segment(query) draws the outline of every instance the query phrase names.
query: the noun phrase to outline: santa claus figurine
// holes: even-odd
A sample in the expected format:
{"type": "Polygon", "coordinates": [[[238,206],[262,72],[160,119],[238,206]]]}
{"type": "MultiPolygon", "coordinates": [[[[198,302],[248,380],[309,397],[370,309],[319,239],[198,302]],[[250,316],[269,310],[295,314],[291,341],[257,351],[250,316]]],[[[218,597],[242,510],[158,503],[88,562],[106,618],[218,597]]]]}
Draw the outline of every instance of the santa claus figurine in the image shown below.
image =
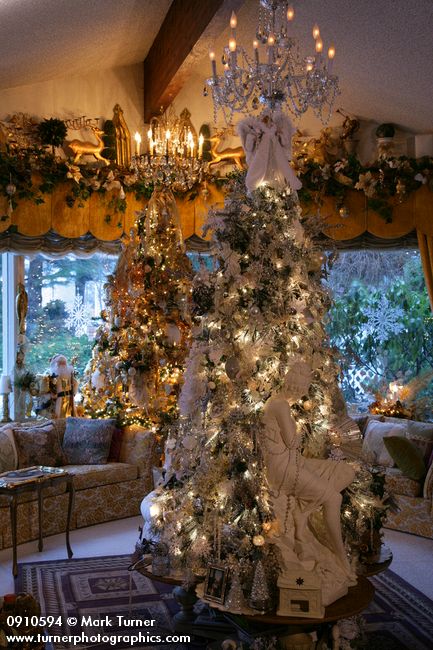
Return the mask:
{"type": "Polygon", "coordinates": [[[78,389],[78,383],[76,379],[73,366],[69,365],[65,356],[58,354],[52,357],[50,361],[50,369],[39,379],[45,379],[44,383],[40,381],[41,388],[40,392],[41,396],[41,403],[37,414],[53,418],[63,418],[76,415],[74,396],[78,389]]]}

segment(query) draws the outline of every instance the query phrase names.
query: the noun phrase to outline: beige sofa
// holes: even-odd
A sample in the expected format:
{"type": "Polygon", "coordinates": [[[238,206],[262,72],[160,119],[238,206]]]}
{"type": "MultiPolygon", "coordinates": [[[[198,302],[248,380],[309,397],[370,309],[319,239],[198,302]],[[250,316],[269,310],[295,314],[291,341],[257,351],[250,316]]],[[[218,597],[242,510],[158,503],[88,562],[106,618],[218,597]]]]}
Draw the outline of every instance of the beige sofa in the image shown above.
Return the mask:
{"type": "MultiPolygon", "coordinates": [[[[152,488],[152,467],[158,462],[154,434],[139,427],[129,427],[123,429],[120,441],[119,461],[96,465],[67,465],[63,467],[74,475],[75,503],[71,521],[71,529],[80,528],[95,524],[137,515],[140,511],[140,504],[143,498],[152,488]]],[[[68,496],[65,492],[65,484],[44,489],[43,510],[43,532],[45,536],[63,532],[66,526],[68,496]]],[[[38,538],[38,515],[36,494],[22,494],[19,500],[17,518],[18,544],[38,538]]],[[[0,549],[12,546],[9,510],[6,497],[0,496],[0,549]]],[[[61,441],[65,431],[66,420],[55,420],[61,441]]],[[[0,427],[0,433],[7,427],[9,432],[14,423],[0,427]]],[[[23,427],[22,423],[16,426],[23,427]]]]}
{"type": "MultiPolygon", "coordinates": [[[[417,481],[407,477],[395,466],[382,466],[385,474],[387,491],[394,496],[398,511],[389,511],[386,522],[385,527],[426,537],[433,538],[433,511],[432,504],[433,482],[433,464],[431,464],[422,480],[417,481]]],[[[404,429],[404,435],[423,451],[431,449],[433,438],[433,423],[423,423],[410,420],[380,416],[355,417],[364,439],[364,452],[365,450],[365,436],[369,421],[378,420],[391,426],[395,424],[404,429]]],[[[365,458],[373,463],[372,459],[365,458]]],[[[380,447],[377,451],[380,455],[380,447]]]]}

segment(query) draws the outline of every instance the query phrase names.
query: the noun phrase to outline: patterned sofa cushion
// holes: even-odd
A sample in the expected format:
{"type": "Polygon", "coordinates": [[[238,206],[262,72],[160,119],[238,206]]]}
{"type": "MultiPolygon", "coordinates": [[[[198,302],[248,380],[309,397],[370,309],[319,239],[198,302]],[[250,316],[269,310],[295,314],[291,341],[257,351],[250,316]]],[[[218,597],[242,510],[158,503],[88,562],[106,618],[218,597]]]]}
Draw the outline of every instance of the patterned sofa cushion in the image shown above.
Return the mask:
{"type": "Polygon", "coordinates": [[[94,419],[74,417],[69,417],[66,421],[66,427],[62,445],[66,458],[66,463],[70,465],[87,465],[106,464],[108,457],[112,438],[116,428],[116,420],[112,419],[94,419]]]}
{"type": "Polygon", "coordinates": [[[120,483],[124,481],[135,480],[138,476],[138,467],[130,464],[117,463],[109,463],[101,465],[66,465],[65,469],[74,475],[74,484],[75,490],[81,490],[96,487],[103,485],[120,483]]]}
{"type": "Polygon", "coordinates": [[[13,429],[9,426],[5,426],[0,429],[0,473],[17,469],[18,465],[18,453],[13,433],[13,429]]]}
{"type": "Polygon", "coordinates": [[[62,450],[56,428],[50,421],[41,426],[21,428],[14,425],[13,430],[15,440],[18,452],[18,468],[24,468],[36,465],[42,465],[55,467],[62,466],[66,460],[62,450]]]}
{"type": "Polygon", "coordinates": [[[419,497],[422,493],[422,483],[411,479],[403,475],[403,473],[397,468],[386,468],[385,475],[385,482],[386,488],[390,493],[395,494],[404,495],[412,497],[419,497]]]}
{"type": "Polygon", "coordinates": [[[144,429],[138,425],[131,425],[124,428],[120,453],[119,462],[137,465],[140,477],[147,477],[152,475],[152,467],[159,464],[160,453],[155,438],[155,434],[148,430],[144,429]]]}

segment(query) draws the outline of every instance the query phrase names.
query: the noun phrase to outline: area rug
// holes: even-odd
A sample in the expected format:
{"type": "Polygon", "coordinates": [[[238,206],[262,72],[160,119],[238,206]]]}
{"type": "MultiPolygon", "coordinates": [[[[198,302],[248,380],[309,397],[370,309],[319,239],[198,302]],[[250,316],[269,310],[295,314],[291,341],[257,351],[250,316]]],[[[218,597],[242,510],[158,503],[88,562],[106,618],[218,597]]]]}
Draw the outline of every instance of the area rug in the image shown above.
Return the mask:
{"type": "MultiPolygon", "coordinates": [[[[164,638],[169,634],[173,634],[172,618],[178,607],[171,594],[172,587],[152,581],[136,572],[128,572],[130,556],[121,556],[39,562],[20,565],[15,591],[31,593],[41,604],[43,612],[47,615],[62,616],[63,626],[50,628],[51,634],[63,635],[78,634],[83,631],[90,635],[118,634],[139,632],[157,634],[164,638]],[[154,626],[146,630],[117,624],[117,617],[120,613],[127,619],[142,618],[155,621],[154,626]],[[101,625],[92,628],[68,627],[66,620],[72,616],[80,620],[84,617],[101,621],[101,625]],[[104,625],[106,616],[113,622],[112,626],[104,625]]],[[[376,589],[374,600],[363,614],[364,641],[363,646],[369,650],[430,650],[432,646],[433,630],[433,602],[391,571],[370,578],[376,589]]],[[[167,650],[200,649],[205,647],[200,643],[159,643],[155,645],[147,642],[142,644],[134,644],[134,650],[167,650]]],[[[114,646],[103,642],[97,643],[55,643],[55,650],[67,650],[71,648],[108,650],[114,646]]],[[[116,648],[132,648],[127,642],[118,642],[116,648]]]]}

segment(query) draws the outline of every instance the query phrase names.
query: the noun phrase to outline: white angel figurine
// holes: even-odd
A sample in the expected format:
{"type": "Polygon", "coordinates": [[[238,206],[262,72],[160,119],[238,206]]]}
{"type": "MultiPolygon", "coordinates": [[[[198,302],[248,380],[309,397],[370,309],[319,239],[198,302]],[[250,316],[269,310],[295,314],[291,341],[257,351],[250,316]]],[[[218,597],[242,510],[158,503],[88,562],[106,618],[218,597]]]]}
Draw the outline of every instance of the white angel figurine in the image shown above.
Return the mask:
{"type": "Polygon", "coordinates": [[[307,393],[311,382],[311,367],[301,360],[287,372],[282,390],[267,402],[264,415],[264,428],[261,440],[261,446],[266,468],[271,500],[279,531],[273,541],[280,549],[284,565],[281,572],[283,578],[286,572],[303,568],[317,575],[322,584],[322,601],[325,606],[347,593],[348,587],[356,583],[356,577],[348,561],[341,533],[340,510],[342,499],[340,492],[351,483],[355,476],[355,472],[350,465],[343,461],[306,458],[301,455],[298,448],[300,441],[289,405],[307,393]],[[326,546],[317,538],[309,525],[309,516],[318,509],[322,510],[326,546]]]}
{"type": "Polygon", "coordinates": [[[247,117],[238,124],[237,129],[245,152],[248,169],[246,177],[246,186],[250,192],[265,184],[278,190],[289,187],[293,190],[299,190],[302,185],[289,163],[292,154],[291,141],[295,130],[289,118],[280,111],[267,113],[262,119],[255,117],[247,117]]]}

